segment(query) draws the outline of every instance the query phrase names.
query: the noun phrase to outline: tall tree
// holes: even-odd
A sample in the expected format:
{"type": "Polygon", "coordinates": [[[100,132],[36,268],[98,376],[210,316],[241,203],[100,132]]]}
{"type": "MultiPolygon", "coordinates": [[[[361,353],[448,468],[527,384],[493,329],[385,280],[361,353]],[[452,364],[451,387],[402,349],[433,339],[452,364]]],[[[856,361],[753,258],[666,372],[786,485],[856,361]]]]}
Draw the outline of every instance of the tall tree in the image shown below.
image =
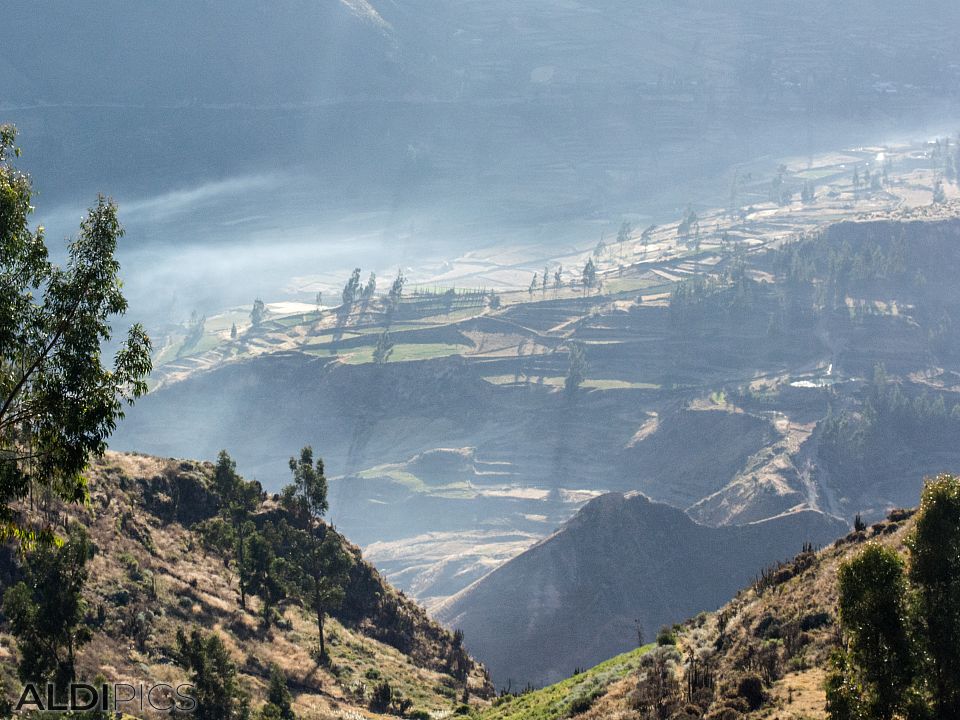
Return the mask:
{"type": "Polygon", "coordinates": [[[596,285],[597,281],[597,271],[592,259],[588,259],[587,263],[586,263],[582,272],[582,281],[585,291],[593,289],[596,285]]]}
{"type": "Polygon", "coordinates": [[[252,327],[257,328],[261,325],[266,315],[266,310],[265,305],[262,299],[256,298],[254,301],[250,315],[251,323],[252,327]]]}
{"type": "Polygon", "coordinates": [[[392,305],[398,305],[402,297],[406,279],[401,268],[398,272],[392,284],[388,294],[388,297],[392,305]]]}
{"type": "Polygon", "coordinates": [[[214,483],[221,502],[221,515],[230,526],[232,531],[229,536],[233,543],[233,551],[239,578],[240,605],[245,608],[248,580],[248,563],[246,557],[248,539],[256,530],[250,518],[261,501],[261,489],[258,483],[245,481],[236,471],[236,464],[225,449],[219,453],[214,475],[214,483]]]}
{"type": "Polygon", "coordinates": [[[391,339],[388,331],[384,331],[378,337],[377,343],[373,351],[372,357],[375,364],[379,366],[386,364],[390,356],[393,352],[394,344],[391,339]]]}
{"type": "Polygon", "coordinates": [[[574,396],[586,378],[587,369],[586,354],[584,348],[580,343],[574,342],[569,345],[569,359],[568,368],[565,380],[565,392],[570,396],[574,396]]]}
{"type": "Polygon", "coordinates": [[[372,298],[375,294],[377,285],[375,272],[371,272],[369,275],[368,280],[362,291],[362,295],[363,299],[368,300],[372,298]]]}
{"type": "MultiPolygon", "coordinates": [[[[846,683],[848,688],[856,687],[859,697],[852,700],[860,705],[870,718],[890,720],[902,706],[913,680],[911,643],[907,623],[907,588],[903,561],[895,551],[877,544],[871,544],[857,557],[841,566],[838,575],[840,624],[846,636],[851,666],[860,668],[855,683],[846,683]]],[[[840,700],[835,693],[832,700],[839,705],[840,700]]]]}
{"type": "Polygon", "coordinates": [[[655,224],[651,224],[642,232],[641,237],[641,242],[643,246],[644,250],[644,254],[646,254],[650,242],[651,242],[653,233],[657,227],[655,224]]]}
{"type": "Polygon", "coordinates": [[[360,280],[361,268],[355,268],[344,287],[342,294],[342,300],[343,306],[347,308],[353,304],[359,297],[360,293],[360,280]]]}
{"type": "Polygon", "coordinates": [[[942,180],[938,178],[934,183],[932,195],[932,201],[934,205],[945,204],[947,200],[942,180]]]}
{"type": "Polygon", "coordinates": [[[267,694],[267,705],[269,709],[265,708],[261,713],[261,717],[277,718],[279,720],[294,720],[295,716],[292,709],[292,699],[288,688],[286,676],[280,667],[274,663],[270,667],[270,676],[267,694]]]}
{"type": "Polygon", "coordinates": [[[630,236],[633,230],[632,224],[624,220],[619,229],[617,239],[621,258],[623,254],[623,246],[626,241],[630,239],[630,236]]]}
{"type": "Polygon", "coordinates": [[[327,616],[341,606],[345,597],[345,587],[352,561],[345,551],[340,537],[325,525],[321,525],[312,532],[306,531],[299,534],[300,548],[297,554],[296,576],[297,586],[304,604],[315,613],[319,640],[319,658],[323,663],[329,660],[325,640],[325,621],[327,616]]]}
{"type": "Polygon", "coordinates": [[[288,464],[293,475],[294,482],[284,488],[281,494],[284,506],[306,526],[311,527],[314,522],[320,520],[329,508],[328,494],[328,484],[324,474],[324,464],[321,458],[314,459],[312,446],[304,446],[298,458],[291,457],[288,464]]]}
{"type": "Polygon", "coordinates": [[[87,608],[81,593],[88,577],[87,563],[91,555],[91,546],[86,532],[79,524],[70,527],[68,539],[59,547],[51,543],[41,543],[25,558],[25,579],[7,590],[3,600],[3,611],[9,621],[12,634],[17,638],[21,657],[17,672],[23,682],[53,681],[60,690],[75,679],[75,656],[78,649],[90,640],[91,632],[83,622],[87,608]]]}
{"type": "Polygon", "coordinates": [[[283,504],[295,519],[297,526],[292,535],[294,561],[289,564],[292,575],[291,583],[303,601],[316,615],[319,638],[319,657],[324,663],[328,660],[324,630],[326,616],[339,607],[345,596],[344,587],[352,561],[344,550],[341,538],[321,521],[329,507],[327,493],[328,488],[322,459],[314,459],[312,447],[308,446],[302,449],[299,458],[290,458],[289,465],[295,481],[281,492],[283,504]]]}
{"type": "Polygon", "coordinates": [[[960,717],[960,611],[960,479],[944,474],[926,484],[923,491],[914,534],[908,542],[911,552],[910,579],[916,589],[925,656],[929,660],[926,676],[930,679],[938,718],[960,717]]]}
{"type": "Polygon", "coordinates": [[[42,227],[29,228],[33,191],[30,177],[12,164],[20,151],[14,147],[16,130],[4,124],[0,128],[0,384],[0,539],[13,536],[28,540],[35,535],[19,521],[12,505],[27,496],[36,484],[67,502],[81,502],[88,495],[82,474],[92,456],[102,455],[108,438],[123,415],[123,406],[146,392],[145,379],[151,368],[149,339],[140,324],[132,325],[109,367],[102,362],[103,346],[112,339],[111,319],[127,311],[115,253],[123,233],[114,203],[101,195],[81,223],[79,234],[69,245],[66,265],[60,268],[50,262],[42,227]]]}
{"type": "Polygon", "coordinates": [[[392,322],[394,314],[398,309],[401,302],[406,280],[401,268],[393,281],[387,295],[387,299],[385,305],[385,324],[388,329],[392,322]]]}
{"type": "Polygon", "coordinates": [[[236,680],[236,667],[219,635],[214,632],[206,635],[194,628],[188,638],[180,627],[177,631],[177,647],[179,664],[191,673],[192,696],[196,703],[196,709],[191,713],[184,713],[184,717],[190,717],[199,720],[240,720],[247,715],[245,702],[236,680]]]}
{"type": "Polygon", "coordinates": [[[262,604],[261,616],[265,627],[270,628],[273,622],[276,607],[287,595],[287,586],[285,580],[288,572],[287,563],[283,558],[277,557],[275,548],[280,545],[276,530],[271,522],[266,522],[262,531],[254,531],[247,534],[243,555],[244,563],[240,573],[247,591],[260,597],[262,604]]]}

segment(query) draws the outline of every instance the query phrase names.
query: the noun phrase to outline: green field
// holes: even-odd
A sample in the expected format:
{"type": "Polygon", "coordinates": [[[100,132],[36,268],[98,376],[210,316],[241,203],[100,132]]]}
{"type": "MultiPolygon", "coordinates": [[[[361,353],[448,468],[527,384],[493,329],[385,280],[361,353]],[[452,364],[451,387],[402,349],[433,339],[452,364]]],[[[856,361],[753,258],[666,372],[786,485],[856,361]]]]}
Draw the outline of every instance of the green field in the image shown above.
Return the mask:
{"type": "MultiPolygon", "coordinates": [[[[581,386],[583,389],[604,391],[609,390],[624,390],[628,389],[641,390],[660,389],[659,385],[650,383],[634,382],[615,379],[595,379],[591,378],[584,381],[581,386]]],[[[503,385],[514,384],[517,375],[511,374],[503,374],[483,377],[486,382],[497,385],[503,385]]],[[[545,376],[542,384],[556,388],[563,388],[566,379],[562,376],[545,376]]],[[[530,381],[534,384],[539,383],[539,376],[532,376],[530,381]]],[[[525,377],[521,372],[521,381],[525,377]]]]}
{"type": "MultiPolygon", "coordinates": [[[[461,344],[431,343],[416,344],[412,343],[399,343],[394,346],[393,351],[389,358],[389,362],[397,362],[432,359],[457,355],[469,350],[469,346],[461,344]]],[[[373,362],[373,347],[369,346],[350,350],[341,357],[342,361],[349,364],[360,364],[373,362]]]]}
{"type": "Polygon", "coordinates": [[[468,482],[460,481],[442,484],[436,484],[430,485],[417,476],[395,465],[382,465],[359,472],[356,477],[368,480],[378,480],[392,482],[403,486],[412,492],[421,493],[427,493],[445,497],[471,498],[477,495],[468,482]]]}
{"type": "Polygon", "coordinates": [[[654,644],[650,644],[615,657],[579,674],[543,689],[516,696],[509,696],[495,700],[492,707],[474,716],[481,720],[557,720],[570,716],[571,704],[575,702],[588,702],[602,696],[610,685],[638,669],[642,656],[654,648],[654,644]]]}
{"type": "Polygon", "coordinates": [[[603,287],[605,294],[616,294],[628,292],[643,291],[648,294],[651,288],[664,286],[662,281],[644,278],[630,277],[606,279],[603,287]]]}

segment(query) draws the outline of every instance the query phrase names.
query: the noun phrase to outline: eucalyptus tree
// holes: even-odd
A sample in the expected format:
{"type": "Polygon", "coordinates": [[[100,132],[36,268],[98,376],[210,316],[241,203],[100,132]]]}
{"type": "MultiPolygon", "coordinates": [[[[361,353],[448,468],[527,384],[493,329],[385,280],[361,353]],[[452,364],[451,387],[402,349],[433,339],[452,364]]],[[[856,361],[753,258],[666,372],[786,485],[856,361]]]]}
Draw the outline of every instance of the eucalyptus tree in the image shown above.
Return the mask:
{"type": "Polygon", "coordinates": [[[0,405],[0,540],[11,536],[30,541],[37,536],[19,517],[15,507],[38,487],[48,495],[74,504],[86,500],[87,489],[83,474],[91,457],[101,455],[126,406],[147,391],[145,379],[151,370],[150,341],[142,326],[134,323],[117,347],[112,362],[104,362],[105,347],[114,339],[111,321],[127,311],[116,255],[117,243],[124,233],[114,202],[101,195],[80,224],[79,234],[68,244],[66,264],[58,267],[50,259],[43,227],[30,228],[33,191],[30,176],[16,167],[15,128],[0,125],[0,405]]]}

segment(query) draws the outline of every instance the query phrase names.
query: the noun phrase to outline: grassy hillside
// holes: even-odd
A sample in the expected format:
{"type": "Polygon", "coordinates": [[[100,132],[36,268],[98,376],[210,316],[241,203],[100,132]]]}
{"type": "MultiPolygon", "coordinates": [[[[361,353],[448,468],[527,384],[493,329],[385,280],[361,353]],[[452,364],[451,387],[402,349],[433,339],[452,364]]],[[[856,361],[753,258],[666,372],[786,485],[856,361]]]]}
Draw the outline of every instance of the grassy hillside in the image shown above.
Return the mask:
{"type": "MultiPolygon", "coordinates": [[[[236,576],[219,556],[205,551],[191,526],[217,512],[216,498],[211,492],[212,464],[109,452],[90,472],[91,501],[85,508],[52,508],[45,516],[55,523],[80,522],[88,528],[96,550],[86,591],[94,640],[78,656],[78,676],[89,679],[102,672],[117,682],[142,683],[185,679],[185,671],[176,666],[175,638],[176,628],[213,630],[221,635],[239,672],[240,686],[250,693],[254,710],[263,700],[270,664],[279,664],[288,680],[298,718],[342,717],[348,711],[366,711],[373,687],[385,681],[412,702],[412,709],[430,712],[451,711],[463,698],[463,684],[452,676],[448,663],[453,646],[453,635],[429,620],[423,610],[385,583],[371,566],[359,561],[359,550],[342,539],[343,547],[358,561],[352,569],[343,606],[330,621],[327,632],[330,663],[316,661],[317,632],[315,619],[295,604],[281,608],[281,619],[269,630],[260,622],[258,598],[249,598],[246,611],[239,608],[236,576]]],[[[15,678],[16,642],[10,635],[0,633],[0,675],[9,691],[19,686],[15,678]]],[[[0,564],[0,580],[5,588],[18,578],[18,562],[8,547],[0,564]]],[[[482,667],[474,665],[467,680],[472,695],[486,695],[490,689],[482,667]]],[[[268,501],[260,512],[278,513],[277,506],[268,501]]]]}
{"type": "Polygon", "coordinates": [[[526,692],[521,689],[513,689],[494,700],[490,708],[483,711],[479,716],[486,720],[548,720],[576,715],[588,708],[599,698],[608,694],[611,686],[622,681],[638,671],[644,655],[654,648],[653,643],[622,654],[555,684],[540,690],[526,692]]]}

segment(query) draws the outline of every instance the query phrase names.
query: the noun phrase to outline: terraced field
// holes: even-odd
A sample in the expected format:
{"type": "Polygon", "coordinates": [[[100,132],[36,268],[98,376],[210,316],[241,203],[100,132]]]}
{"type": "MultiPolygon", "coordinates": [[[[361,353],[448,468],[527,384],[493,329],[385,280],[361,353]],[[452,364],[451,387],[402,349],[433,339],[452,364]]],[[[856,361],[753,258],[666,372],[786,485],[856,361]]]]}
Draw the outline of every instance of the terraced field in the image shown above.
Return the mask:
{"type": "MultiPolygon", "coordinates": [[[[206,320],[206,333],[191,352],[180,352],[174,338],[162,349],[151,394],[138,405],[116,435],[117,447],[208,458],[228,446],[246,470],[272,488],[286,480],[286,458],[302,444],[312,443],[327,461],[334,521],[369,550],[398,584],[433,605],[554,530],[599,492],[639,490],[710,525],[736,524],[808,509],[847,518],[859,510],[871,516],[912,500],[916,483],[898,484],[892,477],[868,489],[836,475],[818,450],[824,421],[831,412],[859,409],[863,384],[879,362],[916,392],[938,392],[952,405],[951,371],[959,367],[948,338],[939,339],[941,313],[921,309],[935,288],[952,299],[948,276],[958,204],[930,205],[938,170],[929,146],[854,149],[813,159],[785,160],[779,174],[792,199],[771,202],[772,166],[744,168],[735,209],[698,208],[667,224],[636,226],[622,242],[589,243],[546,256],[544,246],[474,250],[435,268],[410,272],[402,303],[393,308],[382,294],[344,309],[269,303],[267,320],[253,329],[243,307],[206,320]],[[926,290],[911,277],[874,277],[849,283],[834,312],[824,312],[816,288],[790,281],[776,251],[802,238],[840,247],[890,243],[897,232],[910,237],[911,262],[925,275],[926,290]],[[467,464],[427,478],[412,459],[435,450],[469,454],[467,464]],[[583,381],[575,394],[564,392],[573,343],[584,349],[583,381]],[[673,296],[701,287],[714,293],[681,316],[673,296]],[[879,188],[852,185],[853,167],[888,177],[879,188]],[[382,365],[372,361],[385,332],[394,350],[382,365]],[[593,288],[582,284],[582,269],[589,259],[598,270],[593,288]],[[812,202],[797,199],[803,184],[814,181],[812,202]],[[742,309],[716,306],[729,290],[742,309]],[[546,265],[549,284],[530,287],[534,272],[541,280],[546,265]],[[737,300],[735,276],[745,293],[737,300]]],[[[935,470],[955,457],[946,448],[923,466],[935,470]]],[[[907,447],[897,464],[919,463],[907,447]]],[[[946,183],[947,198],[958,197],[957,186],[946,183]]],[[[339,288],[327,288],[323,297],[338,297],[339,288]]]]}

